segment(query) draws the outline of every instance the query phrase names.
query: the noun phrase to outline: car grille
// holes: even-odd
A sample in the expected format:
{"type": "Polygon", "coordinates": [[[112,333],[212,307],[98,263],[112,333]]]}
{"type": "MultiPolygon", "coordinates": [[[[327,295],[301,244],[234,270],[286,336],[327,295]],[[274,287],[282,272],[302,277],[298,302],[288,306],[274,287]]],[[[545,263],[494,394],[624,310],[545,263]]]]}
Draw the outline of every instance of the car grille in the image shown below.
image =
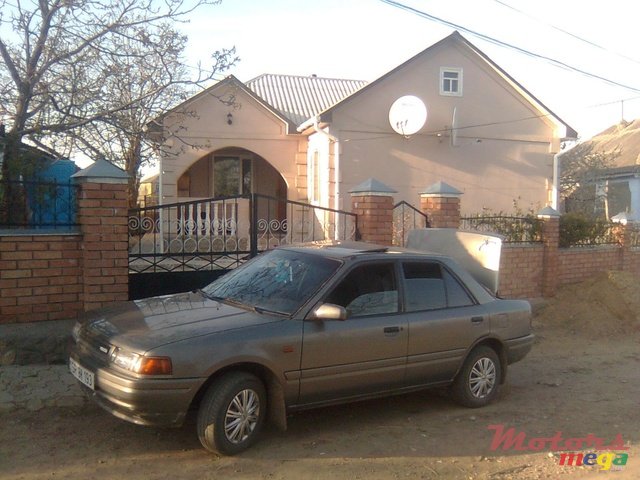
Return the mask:
{"type": "Polygon", "coordinates": [[[95,335],[85,329],[83,329],[76,347],[77,351],[81,358],[87,359],[90,358],[92,363],[93,363],[97,366],[103,366],[107,365],[111,346],[109,342],[105,338],[98,335],[95,335]]]}

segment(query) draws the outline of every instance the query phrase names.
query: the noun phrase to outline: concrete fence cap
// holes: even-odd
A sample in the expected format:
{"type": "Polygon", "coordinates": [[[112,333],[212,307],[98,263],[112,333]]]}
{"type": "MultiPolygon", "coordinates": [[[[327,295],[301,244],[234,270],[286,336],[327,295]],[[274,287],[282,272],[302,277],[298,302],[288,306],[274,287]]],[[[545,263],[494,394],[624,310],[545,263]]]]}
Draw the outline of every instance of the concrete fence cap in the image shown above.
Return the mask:
{"type": "Polygon", "coordinates": [[[105,159],[99,159],[91,165],[71,176],[79,182],[86,181],[100,183],[128,183],[129,175],[123,170],[105,159]]]}
{"type": "Polygon", "coordinates": [[[429,196],[452,197],[457,197],[462,196],[463,192],[452,186],[442,181],[438,181],[425,189],[420,195],[429,196]]]}
{"type": "Polygon", "coordinates": [[[560,217],[560,213],[556,210],[549,206],[546,206],[546,207],[537,212],[537,217],[540,218],[556,218],[560,217]]]}
{"type": "Polygon", "coordinates": [[[349,190],[352,195],[362,194],[383,195],[388,195],[393,194],[398,192],[381,182],[373,178],[370,178],[349,190]]]}

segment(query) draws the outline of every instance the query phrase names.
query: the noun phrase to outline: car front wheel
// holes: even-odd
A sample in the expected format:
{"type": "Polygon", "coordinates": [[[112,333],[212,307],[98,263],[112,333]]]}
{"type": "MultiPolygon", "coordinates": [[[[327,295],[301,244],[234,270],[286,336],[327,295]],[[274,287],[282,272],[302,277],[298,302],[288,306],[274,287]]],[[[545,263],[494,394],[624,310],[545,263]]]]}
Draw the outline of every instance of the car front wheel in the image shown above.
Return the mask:
{"type": "Polygon", "coordinates": [[[206,392],[199,409],[197,421],[197,431],[200,442],[209,451],[224,455],[232,455],[240,452],[251,446],[256,440],[263,426],[266,412],[266,392],[264,386],[260,380],[252,374],[241,372],[236,372],[225,375],[213,383],[206,392]]]}
{"type": "Polygon", "coordinates": [[[480,407],[488,404],[494,399],[497,394],[501,376],[501,365],[498,356],[494,350],[486,346],[477,346],[469,355],[465,361],[452,386],[452,392],[454,400],[458,403],[464,406],[474,408],[480,407]]]}

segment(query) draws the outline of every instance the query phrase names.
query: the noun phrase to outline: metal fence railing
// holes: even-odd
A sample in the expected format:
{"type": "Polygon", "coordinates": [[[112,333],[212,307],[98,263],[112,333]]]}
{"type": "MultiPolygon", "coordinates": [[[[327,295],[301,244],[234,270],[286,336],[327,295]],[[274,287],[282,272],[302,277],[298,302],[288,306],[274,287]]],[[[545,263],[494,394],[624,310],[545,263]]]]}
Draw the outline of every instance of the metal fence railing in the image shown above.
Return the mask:
{"type": "Polygon", "coordinates": [[[405,247],[408,234],[411,230],[425,228],[430,226],[427,216],[422,212],[405,201],[401,201],[394,206],[393,212],[392,241],[394,246],[405,247]]]}
{"type": "Polygon", "coordinates": [[[519,217],[515,216],[487,215],[479,215],[475,216],[463,217],[460,220],[460,229],[488,233],[496,233],[503,236],[505,243],[538,243],[542,242],[542,224],[540,220],[532,216],[519,217]]]}
{"type": "Polygon", "coordinates": [[[129,266],[131,272],[142,273],[148,272],[210,270],[234,268],[257,253],[282,245],[327,240],[354,240],[357,229],[357,216],[350,212],[328,209],[290,200],[257,194],[239,196],[208,198],[129,210],[129,266]]]}
{"type": "Polygon", "coordinates": [[[44,229],[65,230],[77,228],[77,199],[78,185],[70,182],[60,182],[53,180],[25,180],[17,181],[0,179],[0,229],[44,229]]]}

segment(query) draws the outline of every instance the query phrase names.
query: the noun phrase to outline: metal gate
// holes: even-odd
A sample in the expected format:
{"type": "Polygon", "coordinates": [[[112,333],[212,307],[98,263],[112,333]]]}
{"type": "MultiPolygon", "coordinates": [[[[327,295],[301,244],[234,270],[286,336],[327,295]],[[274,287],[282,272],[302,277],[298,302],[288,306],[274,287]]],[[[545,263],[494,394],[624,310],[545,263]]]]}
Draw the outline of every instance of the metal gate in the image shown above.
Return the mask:
{"type": "Polygon", "coordinates": [[[409,231],[420,228],[428,228],[430,225],[427,215],[422,212],[405,201],[401,201],[394,206],[393,213],[393,235],[392,237],[393,245],[403,247],[405,246],[409,231]]]}
{"type": "Polygon", "coordinates": [[[129,252],[130,298],[189,290],[203,285],[225,272],[236,267],[260,252],[282,245],[305,242],[328,240],[353,240],[357,227],[357,216],[350,212],[335,210],[257,194],[230,197],[219,197],[134,209],[129,211],[129,252]]]}

